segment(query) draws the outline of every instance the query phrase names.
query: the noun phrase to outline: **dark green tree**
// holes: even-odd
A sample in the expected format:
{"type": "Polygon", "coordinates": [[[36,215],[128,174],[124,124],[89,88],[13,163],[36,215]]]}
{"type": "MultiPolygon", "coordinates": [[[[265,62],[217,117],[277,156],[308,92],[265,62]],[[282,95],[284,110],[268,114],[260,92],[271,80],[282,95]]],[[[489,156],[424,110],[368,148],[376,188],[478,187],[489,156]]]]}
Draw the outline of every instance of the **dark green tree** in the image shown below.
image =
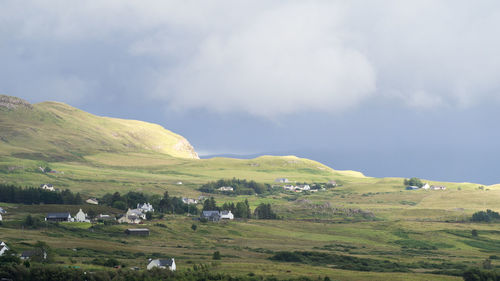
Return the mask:
{"type": "Polygon", "coordinates": [[[220,252],[219,251],[215,251],[213,254],[213,260],[220,260],[221,258],[220,252]]]}

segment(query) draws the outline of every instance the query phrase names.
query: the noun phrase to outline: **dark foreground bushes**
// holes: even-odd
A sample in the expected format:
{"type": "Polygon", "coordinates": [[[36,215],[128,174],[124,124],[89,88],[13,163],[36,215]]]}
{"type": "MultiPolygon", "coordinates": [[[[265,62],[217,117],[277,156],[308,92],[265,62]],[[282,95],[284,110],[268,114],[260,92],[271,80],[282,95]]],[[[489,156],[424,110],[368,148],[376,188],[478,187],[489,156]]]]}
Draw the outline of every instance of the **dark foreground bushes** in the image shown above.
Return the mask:
{"type": "Polygon", "coordinates": [[[466,281],[500,281],[500,272],[494,271],[489,271],[477,269],[478,268],[474,268],[472,269],[466,270],[463,274],[463,279],[466,281]]]}
{"type": "Polygon", "coordinates": [[[227,274],[213,273],[209,272],[207,266],[199,265],[193,266],[193,269],[185,272],[174,272],[164,269],[158,269],[135,271],[127,269],[95,271],[94,272],[52,265],[42,265],[36,264],[29,267],[13,263],[9,264],[0,265],[0,279],[4,278],[8,280],[43,281],[47,280],[56,281],[81,281],[85,280],[92,281],[125,281],[146,280],[150,281],[163,280],[172,280],[189,281],[206,280],[210,281],[214,280],[223,281],[255,281],[259,280],[274,281],[282,280],[295,281],[313,281],[307,277],[284,279],[278,279],[274,277],[260,277],[252,273],[247,276],[232,276],[227,274]]]}

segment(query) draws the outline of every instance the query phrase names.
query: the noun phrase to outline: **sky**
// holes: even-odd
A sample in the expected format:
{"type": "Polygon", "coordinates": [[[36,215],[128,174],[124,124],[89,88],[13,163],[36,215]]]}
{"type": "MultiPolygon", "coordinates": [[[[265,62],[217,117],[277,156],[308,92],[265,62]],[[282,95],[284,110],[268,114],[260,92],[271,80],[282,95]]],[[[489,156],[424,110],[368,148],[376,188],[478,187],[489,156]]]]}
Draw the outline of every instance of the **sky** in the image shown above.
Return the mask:
{"type": "Polygon", "coordinates": [[[358,170],[369,176],[395,176],[487,184],[500,183],[499,158],[500,63],[500,3],[496,1],[356,1],[238,1],[94,0],[71,2],[64,0],[23,1],[2,0],[0,6],[0,93],[21,97],[33,103],[50,100],[61,101],[94,114],[155,122],[186,137],[201,155],[236,155],[246,157],[265,154],[282,155],[291,154],[316,160],[337,169],[358,170]]]}

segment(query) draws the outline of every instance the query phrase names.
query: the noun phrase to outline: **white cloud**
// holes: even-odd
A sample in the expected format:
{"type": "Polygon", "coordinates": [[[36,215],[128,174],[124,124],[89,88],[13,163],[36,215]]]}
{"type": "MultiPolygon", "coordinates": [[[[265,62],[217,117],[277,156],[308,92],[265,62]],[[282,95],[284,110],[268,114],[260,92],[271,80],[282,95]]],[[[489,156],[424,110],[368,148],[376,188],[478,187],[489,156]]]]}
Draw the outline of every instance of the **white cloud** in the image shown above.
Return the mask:
{"type": "Polygon", "coordinates": [[[496,36],[496,27],[500,25],[500,10],[497,2],[479,1],[472,3],[465,1],[348,1],[170,1],[94,0],[72,3],[62,0],[21,2],[12,0],[0,2],[1,28],[0,59],[6,60],[15,71],[0,70],[0,84],[10,85],[11,94],[29,90],[21,85],[15,86],[16,80],[32,80],[34,88],[46,88],[39,93],[58,92],[74,87],[74,98],[100,95],[92,91],[106,91],[106,95],[137,95],[140,89],[142,96],[167,103],[171,108],[182,109],[202,108],[218,112],[244,112],[259,116],[272,117],[304,111],[342,111],[356,106],[369,98],[395,99],[409,106],[421,108],[434,108],[443,106],[468,107],[484,102],[498,101],[500,57],[497,53],[500,46],[500,37],[496,36]],[[36,77],[62,77],[53,80],[63,82],[46,83],[36,77]],[[27,49],[20,56],[19,49],[27,49]],[[120,91],[129,88],[131,93],[120,91]]]}

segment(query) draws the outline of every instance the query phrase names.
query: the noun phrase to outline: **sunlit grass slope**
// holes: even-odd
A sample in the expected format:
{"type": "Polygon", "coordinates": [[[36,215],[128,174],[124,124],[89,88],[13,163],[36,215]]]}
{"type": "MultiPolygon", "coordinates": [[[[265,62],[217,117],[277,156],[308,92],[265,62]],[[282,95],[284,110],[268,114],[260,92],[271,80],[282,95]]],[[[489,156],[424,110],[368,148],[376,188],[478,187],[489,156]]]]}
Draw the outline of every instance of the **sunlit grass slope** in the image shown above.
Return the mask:
{"type": "Polygon", "coordinates": [[[77,160],[84,156],[104,152],[120,153],[127,152],[154,152],[180,158],[194,159],[199,157],[186,139],[158,125],[139,121],[95,116],[65,104],[56,102],[45,102],[33,105],[14,97],[0,96],[4,102],[0,109],[0,126],[1,130],[0,149],[0,155],[10,155],[20,158],[58,161],[77,160]]]}

